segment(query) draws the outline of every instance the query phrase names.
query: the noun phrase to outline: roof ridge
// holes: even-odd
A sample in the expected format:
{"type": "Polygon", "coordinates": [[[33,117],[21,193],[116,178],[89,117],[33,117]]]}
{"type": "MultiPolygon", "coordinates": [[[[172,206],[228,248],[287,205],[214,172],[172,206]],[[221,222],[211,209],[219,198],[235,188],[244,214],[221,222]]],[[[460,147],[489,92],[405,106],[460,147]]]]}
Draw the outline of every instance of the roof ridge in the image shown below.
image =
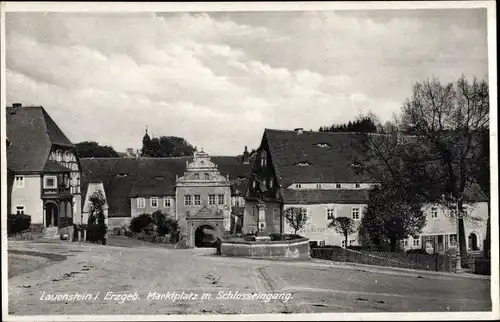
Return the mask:
{"type": "MultiPolygon", "coordinates": [[[[317,131],[303,130],[303,133],[314,133],[314,134],[318,133],[330,135],[340,135],[345,134],[343,135],[352,134],[382,134],[384,133],[379,133],[359,132],[354,132],[356,131],[348,132],[329,132],[317,131]]],[[[283,129],[277,129],[265,128],[265,131],[286,132],[295,133],[297,132],[295,130],[283,129]]]]}

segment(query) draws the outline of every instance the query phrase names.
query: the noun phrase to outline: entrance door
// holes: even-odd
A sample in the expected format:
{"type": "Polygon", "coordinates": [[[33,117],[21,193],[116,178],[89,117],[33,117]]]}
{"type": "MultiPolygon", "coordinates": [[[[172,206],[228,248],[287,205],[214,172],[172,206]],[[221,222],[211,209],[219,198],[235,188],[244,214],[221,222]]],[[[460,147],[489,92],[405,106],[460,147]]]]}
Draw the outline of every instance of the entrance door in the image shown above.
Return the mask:
{"type": "Polygon", "coordinates": [[[56,204],[50,202],[45,205],[45,227],[57,227],[58,225],[58,221],[59,215],[58,210],[56,204]]]}
{"type": "Polygon", "coordinates": [[[468,238],[469,250],[474,251],[475,251],[479,250],[478,243],[478,239],[476,234],[471,232],[468,238]]]}
{"type": "Polygon", "coordinates": [[[217,239],[217,233],[212,226],[208,225],[202,225],[195,230],[195,247],[215,247],[216,237],[217,239]]]}

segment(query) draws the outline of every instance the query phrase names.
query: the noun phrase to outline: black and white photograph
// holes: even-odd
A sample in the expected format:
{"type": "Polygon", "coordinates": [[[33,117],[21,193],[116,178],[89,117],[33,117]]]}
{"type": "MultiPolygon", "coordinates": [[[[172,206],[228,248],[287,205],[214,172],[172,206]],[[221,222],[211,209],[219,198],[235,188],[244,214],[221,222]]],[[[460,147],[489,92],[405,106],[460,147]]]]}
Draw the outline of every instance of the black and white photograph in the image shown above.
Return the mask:
{"type": "Polygon", "coordinates": [[[496,9],[495,1],[335,2],[122,2],[37,2],[29,3],[1,1],[1,177],[2,319],[8,321],[228,320],[418,320],[499,319],[497,106],[496,9]]]}

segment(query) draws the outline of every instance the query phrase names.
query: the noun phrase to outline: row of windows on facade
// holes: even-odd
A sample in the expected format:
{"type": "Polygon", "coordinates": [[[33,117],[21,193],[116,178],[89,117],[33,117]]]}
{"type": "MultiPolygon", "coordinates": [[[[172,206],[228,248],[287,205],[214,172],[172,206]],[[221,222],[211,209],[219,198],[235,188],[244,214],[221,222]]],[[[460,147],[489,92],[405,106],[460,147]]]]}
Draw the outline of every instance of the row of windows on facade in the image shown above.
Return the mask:
{"type": "MultiPolygon", "coordinates": [[[[225,205],[225,194],[220,194],[216,195],[211,193],[208,197],[208,205],[225,205]]],[[[186,206],[195,205],[201,205],[201,195],[184,195],[184,203],[186,206]]],[[[159,208],[159,197],[150,197],[150,206],[153,208],[159,208]]],[[[140,197],[142,198],[137,198],[137,208],[146,208],[146,198],[140,197]]],[[[164,207],[173,207],[173,199],[169,197],[165,197],[163,201],[164,207]]],[[[241,198],[235,198],[235,205],[239,206],[241,202],[241,198]]]]}
{"type": "MultiPolygon", "coordinates": [[[[361,211],[359,207],[355,207],[351,208],[351,218],[354,220],[360,220],[361,215],[361,211]]],[[[326,211],[327,220],[332,220],[337,217],[336,216],[335,208],[328,208],[326,211]]]]}
{"type": "Polygon", "coordinates": [[[63,158],[63,152],[58,150],[56,153],[56,160],[59,162],[63,161],[68,162],[72,161],[71,160],[71,153],[68,151],[65,152],[63,158]]]}
{"type": "MultiPolygon", "coordinates": [[[[17,205],[16,208],[16,214],[19,215],[24,215],[26,210],[25,206],[23,205],[17,205]]],[[[73,213],[77,212],[76,211],[76,207],[77,205],[75,202],[73,205],[72,212],[70,212],[70,216],[67,217],[70,218],[71,218],[73,213]]]]}
{"type": "MultiPolygon", "coordinates": [[[[57,187],[57,176],[44,176],[44,180],[43,185],[44,189],[56,189],[57,187]]],[[[70,188],[71,189],[71,193],[80,193],[80,178],[76,178],[76,185],[71,185],[70,180],[66,180],[65,185],[66,188],[70,188]]],[[[24,188],[25,184],[25,177],[20,175],[16,175],[14,179],[14,186],[17,188],[24,188]]]]}
{"type": "MultiPolygon", "coordinates": [[[[343,187],[344,186],[340,183],[336,183],[335,186],[336,189],[342,189],[343,187]]],[[[316,188],[318,189],[322,189],[324,187],[323,185],[318,183],[317,185],[316,183],[316,188]]],[[[297,189],[301,189],[302,188],[302,184],[295,184],[295,188],[297,189]]],[[[361,184],[359,183],[355,183],[355,188],[361,188],[361,184]]]]}

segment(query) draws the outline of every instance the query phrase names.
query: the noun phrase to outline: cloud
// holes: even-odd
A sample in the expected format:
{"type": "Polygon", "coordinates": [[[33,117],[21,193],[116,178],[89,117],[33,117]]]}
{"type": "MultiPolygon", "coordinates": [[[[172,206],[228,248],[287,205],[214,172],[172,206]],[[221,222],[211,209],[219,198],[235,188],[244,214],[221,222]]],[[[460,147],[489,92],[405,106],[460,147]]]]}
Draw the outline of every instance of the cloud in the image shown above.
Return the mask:
{"type": "Polygon", "coordinates": [[[94,140],[122,151],[129,147],[139,148],[146,124],[157,135],[178,135],[214,154],[239,154],[245,145],[257,148],[265,127],[290,129],[300,127],[315,129],[322,125],[345,122],[371,110],[383,120],[389,119],[408,95],[415,81],[435,75],[449,82],[462,75],[483,77],[487,76],[486,31],[479,12],[471,10],[452,14],[448,11],[409,12],[319,12],[149,13],[140,14],[6,13],[7,101],[45,106],[72,141],[94,140]]]}

